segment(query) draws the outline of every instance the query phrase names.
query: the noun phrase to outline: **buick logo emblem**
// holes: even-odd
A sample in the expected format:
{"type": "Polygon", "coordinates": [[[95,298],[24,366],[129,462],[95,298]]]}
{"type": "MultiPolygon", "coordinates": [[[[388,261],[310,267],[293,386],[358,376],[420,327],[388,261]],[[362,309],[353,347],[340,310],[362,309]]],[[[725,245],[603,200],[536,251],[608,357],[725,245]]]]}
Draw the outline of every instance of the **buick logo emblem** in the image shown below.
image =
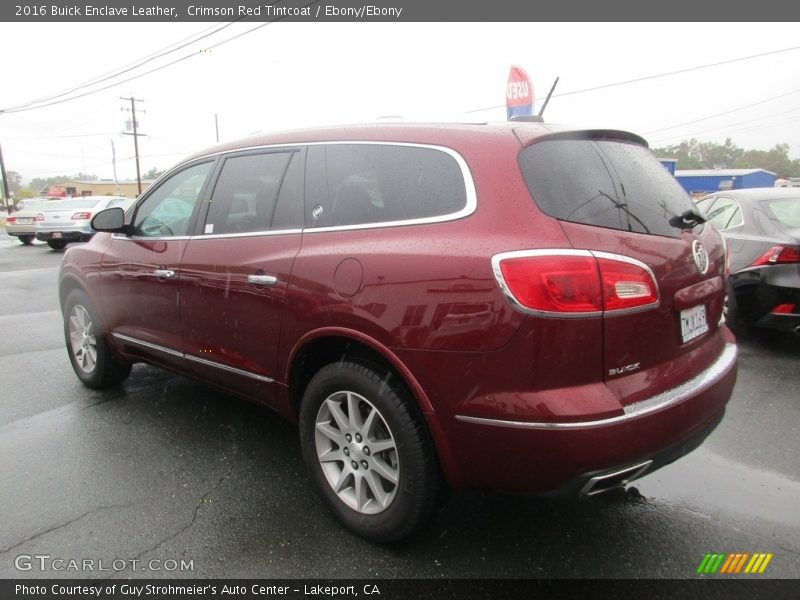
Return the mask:
{"type": "Polygon", "coordinates": [[[701,274],[705,274],[708,270],[709,264],[709,260],[707,252],[703,246],[699,241],[695,240],[692,244],[692,252],[695,264],[701,274]]]}

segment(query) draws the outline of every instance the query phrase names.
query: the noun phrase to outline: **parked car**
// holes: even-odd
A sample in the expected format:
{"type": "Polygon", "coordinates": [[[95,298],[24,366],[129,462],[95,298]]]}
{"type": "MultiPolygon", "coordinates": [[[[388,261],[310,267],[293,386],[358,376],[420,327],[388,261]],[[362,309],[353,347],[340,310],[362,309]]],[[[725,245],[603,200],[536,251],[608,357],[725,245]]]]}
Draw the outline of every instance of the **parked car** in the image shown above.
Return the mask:
{"type": "Polygon", "coordinates": [[[101,234],[64,254],[59,286],[68,354],[78,378],[93,389],[118,383],[141,361],[194,377],[268,406],[298,424],[303,457],[314,485],[336,517],[349,529],[371,540],[385,542],[407,536],[427,521],[447,488],[590,495],[617,487],[678,458],[701,443],[721,419],[736,378],[737,352],[732,335],[722,323],[726,253],[719,233],[705,224],[684,192],[636,135],[617,131],[575,130],[530,122],[495,125],[426,125],[384,124],[312,130],[246,139],[201,152],[167,172],[125,215],[118,207],[98,213],[92,224],[101,234]]]}
{"type": "Polygon", "coordinates": [[[732,322],[800,333],[800,190],[793,188],[773,188],[744,189],[717,193],[705,197],[698,202],[698,207],[723,234],[728,244],[731,270],[730,284],[729,316],[732,322]]]}
{"type": "Polygon", "coordinates": [[[44,209],[47,200],[43,198],[38,198],[34,199],[27,199],[17,204],[18,210],[10,214],[6,219],[5,229],[7,234],[17,237],[24,245],[30,245],[36,237],[36,218],[44,209]]]}
{"type": "Polygon", "coordinates": [[[95,233],[90,224],[93,216],[102,210],[111,207],[119,207],[126,210],[134,201],[125,197],[111,196],[85,196],[63,200],[52,206],[48,203],[37,218],[35,231],[36,239],[47,242],[52,250],[62,250],[68,243],[88,241],[95,233]]]}

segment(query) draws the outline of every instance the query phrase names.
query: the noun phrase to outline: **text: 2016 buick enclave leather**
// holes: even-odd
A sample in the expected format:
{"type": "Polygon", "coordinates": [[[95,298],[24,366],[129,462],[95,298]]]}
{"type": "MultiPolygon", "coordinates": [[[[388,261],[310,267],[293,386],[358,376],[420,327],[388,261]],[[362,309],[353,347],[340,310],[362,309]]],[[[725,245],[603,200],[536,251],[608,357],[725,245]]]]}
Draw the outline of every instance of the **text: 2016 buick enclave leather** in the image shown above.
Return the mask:
{"type": "Polygon", "coordinates": [[[577,130],[514,122],[495,125],[374,125],[302,131],[248,139],[199,153],[168,172],[124,215],[120,209],[104,210],[93,223],[102,233],[66,253],[59,282],[67,348],[78,378],[92,388],[121,382],[139,360],[193,377],[267,405],[298,424],[304,460],[319,493],[342,524],[366,538],[383,542],[404,537],[426,522],[445,489],[484,488],[519,492],[593,494],[639,477],[695,448],[719,422],[736,380],[736,352],[732,336],[721,323],[726,255],[720,235],[694,212],[690,201],[637,136],[619,131],[577,130]]]}

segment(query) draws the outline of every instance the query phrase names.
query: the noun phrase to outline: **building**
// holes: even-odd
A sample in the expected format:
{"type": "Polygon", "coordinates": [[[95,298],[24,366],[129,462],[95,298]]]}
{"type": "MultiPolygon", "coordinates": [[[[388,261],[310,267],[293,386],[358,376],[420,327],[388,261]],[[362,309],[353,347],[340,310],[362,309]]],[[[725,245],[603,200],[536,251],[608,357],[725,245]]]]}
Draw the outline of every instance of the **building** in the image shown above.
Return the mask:
{"type": "MultiPolygon", "coordinates": [[[[103,179],[92,181],[83,181],[79,180],[69,181],[46,187],[40,191],[40,195],[48,197],[59,198],[85,196],[92,196],[117,195],[132,198],[138,197],[138,186],[136,181],[122,181],[116,182],[112,180],[103,179]]],[[[154,180],[142,180],[142,191],[147,189],[154,180]]]]}
{"type": "Polygon", "coordinates": [[[773,187],[776,179],[776,174],[762,169],[704,169],[700,170],[676,170],[674,174],[677,180],[688,193],[693,196],[704,195],[708,193],[724,190],[763,187],[773,187]]]}
{"type": "Polygon", "coordinates": [[[676,171],[676,167],[678,159],[668,158],[662,158],[658,159],[665,168],[670,174],[674,176],[676,171]]]}

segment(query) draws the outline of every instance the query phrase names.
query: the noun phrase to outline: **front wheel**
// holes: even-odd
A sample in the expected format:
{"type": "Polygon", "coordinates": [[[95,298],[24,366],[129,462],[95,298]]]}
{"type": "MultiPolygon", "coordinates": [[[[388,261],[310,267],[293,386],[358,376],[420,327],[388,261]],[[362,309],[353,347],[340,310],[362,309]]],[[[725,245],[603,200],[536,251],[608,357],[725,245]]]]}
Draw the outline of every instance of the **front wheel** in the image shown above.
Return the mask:
{"type": "Polygon", "coordinates": [[[390,374],[353,362],[329,364],[314,375],[304,393],[300,413],[300,438],[304,461],[317,490],[340,522],[353,532],[371,541],[384,543],[397,540],[412,534],[431,517],[441,496],[443,485],[433,447],[412,400],[390,374]]]}
{"type": "Polygon", "coordinates": [[[117,358],[108,346],[104,338],[104,333],[97,312],[86,294],[81,290],[74,290],[68,296],[64,306],[64,334],[70,361],[77,376],[87,387],[98,389],[117,384],[125,380],[130,374],[132,365],[117,358]]]}

